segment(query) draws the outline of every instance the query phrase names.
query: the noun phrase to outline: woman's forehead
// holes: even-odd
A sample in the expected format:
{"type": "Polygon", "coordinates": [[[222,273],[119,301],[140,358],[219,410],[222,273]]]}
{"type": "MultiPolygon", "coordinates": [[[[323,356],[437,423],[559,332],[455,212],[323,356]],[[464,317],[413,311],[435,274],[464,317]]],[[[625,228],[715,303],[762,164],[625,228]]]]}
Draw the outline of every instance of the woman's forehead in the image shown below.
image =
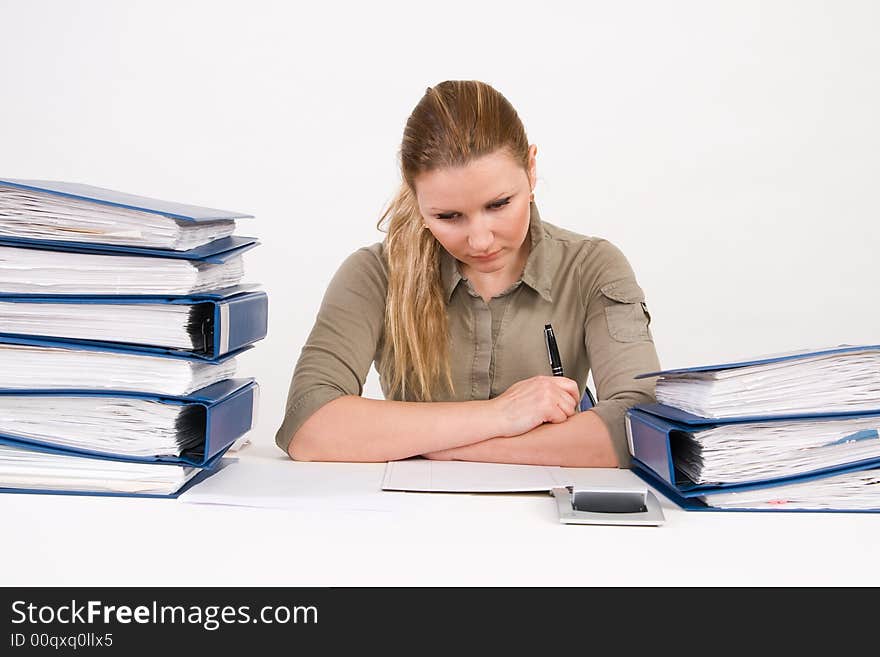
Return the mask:
{"type": "Polygon", "coordinates": [[[510,193],[527,180],[526,171],[506,150],[497,152],[477,158],[464,165],[430,170],[419,175],[414,180],[415,190],[423,207],[430,208],[457,202],[484,202],[493,200],[496,196],[510,193]]]}

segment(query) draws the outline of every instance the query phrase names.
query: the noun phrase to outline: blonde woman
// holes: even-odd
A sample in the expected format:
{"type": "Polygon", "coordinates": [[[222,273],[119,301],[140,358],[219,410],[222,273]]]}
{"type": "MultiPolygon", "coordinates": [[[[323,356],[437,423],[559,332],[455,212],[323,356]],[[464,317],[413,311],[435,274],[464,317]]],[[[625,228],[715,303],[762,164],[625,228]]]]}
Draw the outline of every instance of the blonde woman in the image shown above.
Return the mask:
{"type": "Polygon", "coordinates": [[[327,289],[314,326],[294,370],[284,418],[275,442],[295,460],[384,462],[416,456],[437,459],[572,466],[625,467],[630,463],[623,423],[626,408],[653,400],[653,380],[634,380],[636,374],[660,369],[650,330],[644,295],[625,256],[607,240],[575,234],[541,220],[534,199],[537,156],[513,107],[497,90],[479,81],[446,81],[428,89],[407,120],[400,152],[403,184],[379,223],[388,227],[385,241],[358,250],[343,262],[327,289]],[[566,376],[552,376],[543,330],[552,324],[566,376]],[[368,371],[375,362],[385,400],[360,397],[368,371]],[[597,405],[583,412],[578,408],[591,369],[597,391],[597,405]]]}

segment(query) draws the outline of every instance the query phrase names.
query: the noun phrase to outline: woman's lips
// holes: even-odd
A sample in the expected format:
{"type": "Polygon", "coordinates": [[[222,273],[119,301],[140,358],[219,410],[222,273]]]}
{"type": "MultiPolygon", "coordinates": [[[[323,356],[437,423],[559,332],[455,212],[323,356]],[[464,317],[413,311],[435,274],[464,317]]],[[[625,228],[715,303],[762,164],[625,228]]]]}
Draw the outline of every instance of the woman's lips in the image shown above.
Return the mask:
{"type": "Polygon", "coordinates": [[[482,256],[476,256],[478,255],[471,256],[473,259],[482,262],[486,262],[492,260],[498,256],[502,252],[502,248],[492,253],[482,256]]]}

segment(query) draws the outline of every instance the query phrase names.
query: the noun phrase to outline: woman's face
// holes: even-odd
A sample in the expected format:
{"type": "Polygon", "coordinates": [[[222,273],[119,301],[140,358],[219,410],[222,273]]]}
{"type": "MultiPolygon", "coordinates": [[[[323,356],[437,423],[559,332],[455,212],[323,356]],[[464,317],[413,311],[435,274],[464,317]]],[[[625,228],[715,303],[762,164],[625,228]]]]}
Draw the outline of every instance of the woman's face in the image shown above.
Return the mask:
{"type": "Polygon", "coordinates": [[[534,186],[536,145],[529,148],[529,168],[528,172],[504,149],[474,160],[464,166],[430,171],[419,175],[414,181],[417,200],[425,224],[442,246],[463,265],[462,272],[466,277],[474,273],[520,275],[529,246],[525,239],[528,233],[530,214],[530,195],[534,186]]]}

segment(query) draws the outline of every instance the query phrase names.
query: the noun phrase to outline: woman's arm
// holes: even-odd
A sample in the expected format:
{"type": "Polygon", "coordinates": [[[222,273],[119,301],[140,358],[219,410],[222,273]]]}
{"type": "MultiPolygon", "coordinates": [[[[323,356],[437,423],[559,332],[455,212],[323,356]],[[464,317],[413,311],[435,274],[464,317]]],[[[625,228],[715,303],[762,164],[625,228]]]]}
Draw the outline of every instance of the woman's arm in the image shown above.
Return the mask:
{"type": "Polygon", "coordinates": [[[618,467],[619,463],[611,436],[606,425],[596,413],[588,411],[573,416],[559,424],[543,424],[519,436],[494,438],[475,444],[424,454],[426,458],[441,460],[453,460],[580,467],[618,467]]]}
{"type": "Polygon", "coordinates": [[[378,462],[401,459],[431,451],[483,441],[497,433],[490,401],[420,403],[370,399],[354,396],[344,396],[329,402],[316,411],[299,429],[290,444],[289,454],[294,460],[326,461],[378,462]]]}
{"type": "Polygon", "coordinates": [[[583,264],[578,279],[581,283],[581,296],[585,301],[585,344],[597,393],[597,403],[590,411],[603,421],[608,430],[620,467],[629,467],[631,457],[628,447],[625,426],[625,416],[628,409],[636,405],[654,402],[655,379],[636,379],[637,375],[660,370],[660,366],[649,325],[650,321],[643,291],[637,282],[633,270],[619,249],[607,241],[601,240],[583,264]]]}
{"type": "Polygon", "coordinates": [[[407,402],[367,399],[351,395],[337,398],[323,405],[300,426],[290,442],[288,453],[294,460],[325,461],[358,461],[377,462],[402,459],[426,453],[480,443],[498,436],[512,436],[524,433],[546,422],[562,423],[575,414],[579,393],[577,382],[563,377],[538,376],[516,383],[495,399],[463,402],[407,402]]]}

